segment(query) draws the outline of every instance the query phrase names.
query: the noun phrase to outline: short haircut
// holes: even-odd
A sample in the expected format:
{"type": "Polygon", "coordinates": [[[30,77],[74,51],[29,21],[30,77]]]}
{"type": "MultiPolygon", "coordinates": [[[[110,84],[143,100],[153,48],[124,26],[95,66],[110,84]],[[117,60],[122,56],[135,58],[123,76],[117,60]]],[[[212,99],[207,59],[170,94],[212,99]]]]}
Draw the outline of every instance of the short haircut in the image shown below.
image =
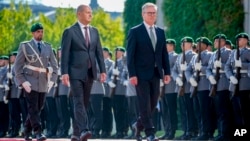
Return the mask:
{"type": "Polygon", "coordinates": [[[153,3],[148,2],[146,3],[142,6],[142,11],[143,13],[145,9],[149,7],[154,7],[157,11],[157,5],[156,5],[153,3]]]}

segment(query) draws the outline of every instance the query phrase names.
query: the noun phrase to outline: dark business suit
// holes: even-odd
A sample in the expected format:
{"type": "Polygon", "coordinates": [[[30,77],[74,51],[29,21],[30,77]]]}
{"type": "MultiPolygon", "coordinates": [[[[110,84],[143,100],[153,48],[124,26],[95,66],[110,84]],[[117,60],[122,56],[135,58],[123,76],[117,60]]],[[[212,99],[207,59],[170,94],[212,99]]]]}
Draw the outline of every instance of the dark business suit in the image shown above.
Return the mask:
{"type": "Polygon", "coordinates": [[[74,121],[75,125],[73,125],[73,135],[79,136],[81,132],[89,129],[88,124],[88,120],[86,111],[89,100],[90,95],[90,91],[93,83],[93,79],[97,78],[96,62],[98,63],[101,73],[105,73],[105,68],[102,50],[101,44],[100,42],[98,30],[96,28],[89,26],[89,35],[90,39],[88,47],[85,41],[84,36],[80,28],[82,28],[79,23],[75,23],[75,24],[65,30],[63,34],[62,41],[62,52],[61,67],[61,71],[62,75],[67,74],[69,75],[72,94],[73,94],[74,112],[74,121]],[[91,65],[91,68],[89,68],[89,61],[91,65]]]}
{"type": "Polygon", "coordinates": [[[136,76],[138,80],[138,84],[136,86],[136,90],[138,99],[140,116],[137,121],[137,127],[141,129],[145,128],[145,132],[147,136],[154,134],[154,128],[152,118],[153,110],[155,109],[159,95],[160,83],[160,79],[163,78],[163,75],[170,75],[170,70],[168,57],[168,53],[165,47],[166,44],[165,39],[164,31],[156,26],[155,31],[157,41],[155,47],[155,51],[154,49],[145,25],[144,23],[132,28],[129,32],[127,39],[127,62],[129,74],[129,78],[136,76]]]}

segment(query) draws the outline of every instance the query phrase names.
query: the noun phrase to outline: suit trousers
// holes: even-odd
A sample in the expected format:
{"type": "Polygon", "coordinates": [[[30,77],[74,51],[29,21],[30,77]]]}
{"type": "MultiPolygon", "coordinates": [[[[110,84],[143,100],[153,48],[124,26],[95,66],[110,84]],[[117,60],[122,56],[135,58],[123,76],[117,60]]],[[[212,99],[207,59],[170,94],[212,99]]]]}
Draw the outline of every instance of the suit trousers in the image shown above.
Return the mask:
{"type": "Polygon", "coordinates": [[[80,133],[86,130],[89,130],[89,126],[88,119],[87,110],[89,102],[91,88],[93,84],[93,76],[91,68],[88,71],[87,79],[83,80],[79,79],[70,79],[71,91],[72,93],[74,113],[73,127],[73,134],[76,136],[80,136],[80,133]],[[77,132],[74,131],[75,129],[77,132]]]}
{"type": "Polygon", "coordinates": [[[155,110],[159,96],[160,92],[160,77],[156,67],[154,73],[155,73],[152,79],[148,80],[144,80],[138,79],[138,83],[136,86],[136,91],[138,100],[139,108],[139,115],[140,115],[137,121],[137,125],[139,128],[140,129],[145,128],[145,132],[146,136],[149,136],[155,134],[155,128],[153,124],[153,118],[152,120],[154,110],[155,110]]]}
{"type": "Polygon", "coordinates": [[[102,112],[103,114],[103,109],[102,105],[103,94],[91,94],[90,99],[90,106],[91,106],[90,108],[92,112],[91,116],[90,117],[90,122],[91,130],[94,131],[94,134],[98,134],[99,136],[99,133],[102,128],[103,121],[103,117],[102,112]]]}
{"type": "Polygon", "coordinates": [[[30,133],[32,130],[32,128],[35,133],[40,133],[42,131],[41,122],[40,113],[41,115],[41,110],[43,109],[45,101],[45,93],[37,92],[32,90],[30,93],[25,92],[25,97],[27,102],[28,112],[27,118],[25,124],[25,133],[30,133]]]}

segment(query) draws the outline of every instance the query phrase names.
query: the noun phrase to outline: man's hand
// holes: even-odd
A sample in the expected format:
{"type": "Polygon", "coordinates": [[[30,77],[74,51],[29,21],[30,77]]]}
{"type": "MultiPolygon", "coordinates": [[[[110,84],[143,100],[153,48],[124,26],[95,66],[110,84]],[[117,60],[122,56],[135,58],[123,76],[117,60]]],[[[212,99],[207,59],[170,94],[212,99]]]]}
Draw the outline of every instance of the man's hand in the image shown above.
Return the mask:
{"type": "Polygon", "coordinates": [[[22,82],[22,86],[28,94],[29,93],[31,92],[31,86],[30,88],[31,84],[27,81],[26,80],[23,84],[22,82]]]}
{"type": "Polygon", "coordinates": [[[69,76],[68,74],[64,74],[63,76],[62,74],[62,84],[66,86],[70,87],[69,76]]]}
{"type": "Polygon", "coordinates": [[[103,83],[106,79],[106,73],[101,73],[100,78],[100,82],[103,83]]]}
{"type": "Polygon", "coordinates": [[[129,79],[129,80],[132,85],[136,86],[138,84],[138,80],[136,76],[132,77],[129,79]]]}
{"type": "Polygon", "coordinates": [[[163,84],[169,84],[171,80],[171,79],[170,75],[165,75],[164,78],[163,82],[165,83],[163,84]]]}

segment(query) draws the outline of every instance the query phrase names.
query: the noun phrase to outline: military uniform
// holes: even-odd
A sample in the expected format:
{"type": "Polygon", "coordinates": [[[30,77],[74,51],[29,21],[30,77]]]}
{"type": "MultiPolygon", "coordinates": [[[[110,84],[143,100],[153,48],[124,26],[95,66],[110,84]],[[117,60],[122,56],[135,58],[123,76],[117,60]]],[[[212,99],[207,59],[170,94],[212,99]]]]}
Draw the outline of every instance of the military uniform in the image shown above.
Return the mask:
{"type": "MultiPolygon", "coordinates": [[[[0,138],[5,136],[8,130],[9,124],[9,113],[8,106],[6,98],[6,89],[8,89],[7,82],[7,74],[8,70],[7,65],[0,64],[2,65],[4,65],[0,67],[0,126],[0,138]]],[[[6,56],[1,56],[0,59],[1,61],[6,60],[8,60],[8,57],[6,56]]]]}
{"type": "MultiPolygon", "coordinates": [[[[184,96],[180,96],[179,99],[180,108],[181,116],[181,120],[182,126],[184,133],[181,137],[181,139],[189,139],[193,137],[194,137],[197,132],[197,124],[194,113],[193,104],[193,99],[190,98],[190,84],[187,80],[186,82],[186,76],[182,76],[181,63],[183,55],[181,54],[180,54],[177,59],[172,72],[173,74],[173,78],[176,82],[180,80],[180,78],[185,77],[184,82],[182,82],[184,86],[184,96]]],[[[187,66],[188,66],[192,58],[196,53],[194,52],[190,49],[190,50],[185,51],[185,61],[187,66]]],[[[190,37],[184,37],[182,40],[182,42],[188,42],[193,43],[193,39],[190,37]]],[[[181,87],[179,86],[181,85],[176,85],[176,87],[175,92],[177,93],[181,87]]]]}
{"type": "MultiPolygon", "coordinates": [[[[162,117],[164,128],[165,134],[159,139],[173,139],[175,134],[175,132],[177,129],[177,94],[175,91],[176,83],[173,78],[172,76],[169,84],[165,84],[164,87],[162,94],[161,100],[160,101],[160,105],[162,113],[162,117]]],[[[172,52],[168,52],[169,56],[169,62],[171,70],[171,72],[172,72],[178,56],[178,54],[173,51],[172,52]]],[[[176,45],[176,41],[173,39],[167,39],[166,44],[173,44],[174,46],[176,45]]]]}
{"type": "MultiPolygon", "coordinates": [[[[220,48],[221,56],[221,60],[217,63],[216,59],[218,54],[218,49],[214,52],[209,61],[209,63],[208,67],[206,71],[206,76],[209,80],[210,82],[210,86],[212,86],[216,70],[217,65],[215,64],[221,64],[219,73],[220,73],[219,79],[216,83],[217,87],[216,94],[213,98],[213,101],[215,105],[215,107],[217,118],[218,131],[218,135],[215,140],[220,139],[228,139],[230,132],[230,114],[231,110],[230,101],[230,94],[228,90],[229,86],[229,82],[228,79],[225,74],[224,68],[227,61],[231,53],[231,50],[226,48],[225,46],[224,46],[220,48]]],[[[214,37],[214,40],[221,38],[221,40],[226,40],[226,36],[223,34],[219,34],[214,37]]]]}
{"type": "MultiPolygon", "coordinates": [[[[233,93],[236,86],[236,84],[233,79],[234,78],[238,81],[237,82],[239,86],[239,90],[234,93],[236,94],[233,95],[231,100],[233,108],[234,114],[234,122],[235,128],[232,130],[239,129],[250,129],[250,123],[249,121],[250,117],[250,113],[248,109],[250,106],[250,76],[248,75],[250,71],[250,49],[245,46],[246,47],[240,47],[239,49],[240,53],[240,65],[238,65],[236,54],[237,54],[237,50],[235,48],[232,52],[225,66],[225,72],[227,77],[230,81],[229,90],[233,93]],[[237,76],[236,75],[236,71],[237,67],[240,67],[240,79],[234,77],[237,76]]],[[[248,34],[244,33],[238,33],[240,34],[236,35],[236,40],[239,40],[240,38],[244,38],[249,41],[249,37],[248,34]]]]}
{"type": "MultiPolygon", "coordinates": [[[[42,134],[42,130],[40,122],[41,121],[40,117],[40,113],[43,108],[45,100],[45,95],[48,89],[52,87],[57,78],[57,62],[52,50],[51,45],[45,42],[41,41],[37,41],[33,38],[32,40],[21,43],[19,47],[18,52],[14,66],[15,73],[15,77],[17,81],[17,86],[23,86],[25,90],[25,96],[27,101],[28,109],[28,116],[25,125],[25,139],[30,141],[30,135],[33,129],[36,135],[38,140],[43,140],[47,138],[42,134]]],[[[32,26],[31,30],[34,34],[37,30],[43,29],[42,24],[37,23],[32,26]]]]}
{"type": "MultiPolygon", "coordinates": [[[[105,91],[103,99],[103,121],[102,132],[101,136],[102,138],[106,138],[110,136],[112,131],[113,125],[113,119],[112,106],[111,89],[109,85],[108,84],[108,80],[111,80],[111,75],[112,77],[110,70],[111,72],[114,64],[114,63],[115,62],[108,58],[104,60],[106,70],[107,74],[107,78],[103,84],[105,89],[105,91]]],[[[108,49],[105,50],[109,51],[108,49]]]]}
{"type": "MultiPolygon", "coordinates": [[[[200,136],[195,139],[200,140],[208,140],[213,133],[210,133],[212,129],[211,124],[211,110],[212,112],[211,104],[212,100],[209,96],[209,84],[208,86],[209,81],[206,77],[206,71],[210,58],[213,54],[207,50],[207,48],[206,49],[200,52],[200,60],[198,60],[198,55],[195,55],[192,59],[185,73],[187,79],[190,83],[192,85],[191,90],[191,92],[193,92],[194,87],[197,87],[197,92],[195,96],[197,96],[198,104],[197,106],[199,110],[197,111],[200,116],[198,120],[200,122],[199,126],[200,132],[200,136]],[[199,76],[199,80],[197,83],[197,71],[200,71],[199,76]]],[[[209,40],[205,37],[201,37],[196,40],[197,44],[200,46],[201,44],[205,44],[206,48],[209,44],[209,40]]]]}

